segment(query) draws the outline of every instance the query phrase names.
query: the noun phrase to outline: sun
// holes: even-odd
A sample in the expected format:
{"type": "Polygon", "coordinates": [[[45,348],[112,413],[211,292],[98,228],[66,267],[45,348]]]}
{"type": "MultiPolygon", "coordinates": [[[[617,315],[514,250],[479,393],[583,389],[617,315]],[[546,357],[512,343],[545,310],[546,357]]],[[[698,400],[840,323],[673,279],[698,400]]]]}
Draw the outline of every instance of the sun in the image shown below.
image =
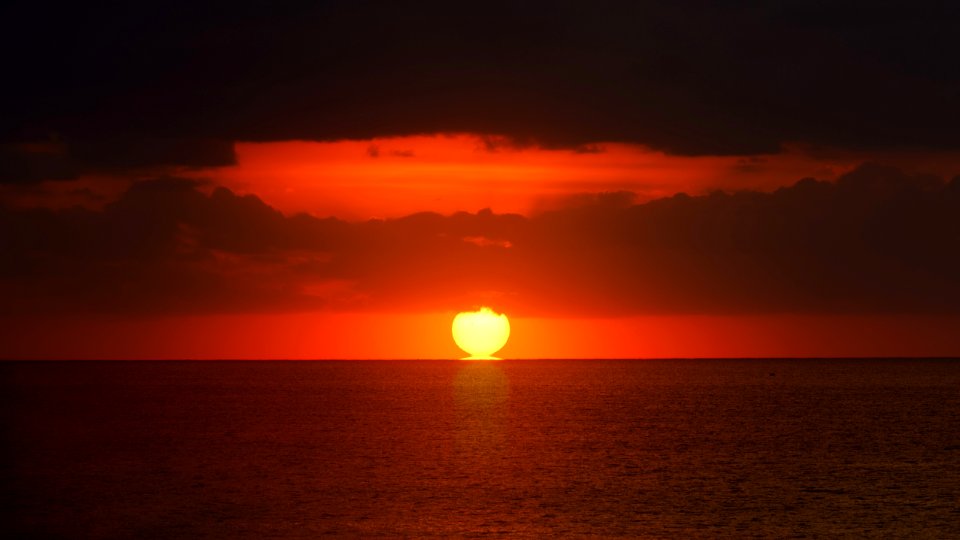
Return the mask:
{"type": "Polygon", "coordinates": [[[510,334],[510,327],[509,322],[505,314],[498,314],[488,307],[482,307],[477,311],[458,313],[452,322],[452,332],[454,340],[459,348],[471,355],[468,359],[498,359],[492,356],[506,344],[510,334]]]}

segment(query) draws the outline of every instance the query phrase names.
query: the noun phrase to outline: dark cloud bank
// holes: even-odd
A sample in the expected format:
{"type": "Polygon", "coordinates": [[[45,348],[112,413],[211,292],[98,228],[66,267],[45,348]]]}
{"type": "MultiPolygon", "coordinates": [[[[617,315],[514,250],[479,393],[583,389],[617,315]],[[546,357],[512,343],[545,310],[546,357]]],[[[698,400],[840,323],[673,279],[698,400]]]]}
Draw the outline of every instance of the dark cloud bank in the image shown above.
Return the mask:
{"type": "Polygon", "coordinates": [[[619,315],[649,313],[960,313],[960,176],[947,183],[934,178],[908,176],[895,169],[867,164],[831,184],[807,178],[773,193],[744,192],[693,197],[680,195],[635,206],[624,193],[584,198],[576,205],[528,217],[482,212],[444,216],[425,212],[398,219],[352,223],[303,215],[285,216],[253,196],[240,196],[220,187],[207,196],[196,182],[170,178],[138,183],[103,211],[4,208],[0,214],[0,286],[5,314],[92,312],[127,314],[236,312],[312,309],[408,310],[453,308],[488,301],[516,313],[619,315]]]}
{"type": "Polygon", "coordinates": [[[0,6],[5,82],[0,89],[1,172],[61,177],[76,169],[165,164],[221,164],[233,159],[224,146],[235,140],[339,139],[454,131],[502,135],[517,144],[580,147],[598,141],[631,141],[680,155],[776,153],[785,140],[820,146],[873,150],[896,148],[959,149],[960,141],[960,70],[956,69],[960,6],[949,2],[820,2],[800,1],[720,3],[697,1],[657,2],[371,2],[367,1],[287,2],[134,2],[105,4],[13,1],[0,6]],[[66,162],[52,165],[33,163],[18,144],[52,141],[65,145],[66,162]]]}

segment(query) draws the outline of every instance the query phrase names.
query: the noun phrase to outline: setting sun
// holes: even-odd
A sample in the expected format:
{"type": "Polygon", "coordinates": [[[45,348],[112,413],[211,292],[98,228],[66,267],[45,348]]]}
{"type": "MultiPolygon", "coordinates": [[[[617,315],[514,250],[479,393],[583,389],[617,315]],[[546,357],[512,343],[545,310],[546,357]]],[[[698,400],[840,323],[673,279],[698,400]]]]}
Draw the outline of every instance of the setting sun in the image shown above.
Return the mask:
{"type": "Polygon", "coordinates": [[[511,333],[509,322],[505,314],[498,314],[488,307],[482,307],[477,311],[460,313],[453,319],[452,330],[453,337],[458,347],[471,355],[468,359],[496,359],[492,355],[504,347],[511,333]]]}

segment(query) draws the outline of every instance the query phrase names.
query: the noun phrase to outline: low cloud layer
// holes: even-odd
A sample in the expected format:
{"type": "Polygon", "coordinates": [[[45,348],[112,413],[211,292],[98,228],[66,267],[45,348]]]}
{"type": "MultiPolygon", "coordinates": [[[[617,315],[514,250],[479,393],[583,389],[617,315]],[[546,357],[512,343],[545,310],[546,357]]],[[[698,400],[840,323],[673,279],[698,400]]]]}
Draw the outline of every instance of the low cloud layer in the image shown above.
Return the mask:
{"type": "Polygon", "coordinates": [[[808,178],[773,193],[743,192],[692,197],[681,195],[634,205],[626,193],[582,197],[530,217],[490,213],[440,215],[426,212],[398,219],[357,222],[282,214],[256,198],[175,178],[141,182],[101,210],[0,209],[0,291],[5,300],[0,310],[9,315],[96,312],[125,314],[265,312],[321,309],[392,311],[448,310],[488,302],[514,313],[617,315],[679,313],[730,314],[757,313],[960,313],[960,176],[948,182],[934,178],[908,176],[895,169],[866,164],[831,184],[808,178]]]}

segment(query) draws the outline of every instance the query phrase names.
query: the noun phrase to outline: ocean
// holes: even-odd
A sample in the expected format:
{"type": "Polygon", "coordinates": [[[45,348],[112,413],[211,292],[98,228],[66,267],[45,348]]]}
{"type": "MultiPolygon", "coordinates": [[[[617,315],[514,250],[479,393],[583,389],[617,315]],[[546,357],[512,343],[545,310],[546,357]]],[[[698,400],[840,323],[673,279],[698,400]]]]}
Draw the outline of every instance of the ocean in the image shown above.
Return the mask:
{"type": "Polygon", "coordinates": [[[417,538],[421,537],[840,538],[960,538],[960,361],[942,360],[754,360],[541,361],[95,362],[0,363],[2,400],[4,538],[417,538]]]}

